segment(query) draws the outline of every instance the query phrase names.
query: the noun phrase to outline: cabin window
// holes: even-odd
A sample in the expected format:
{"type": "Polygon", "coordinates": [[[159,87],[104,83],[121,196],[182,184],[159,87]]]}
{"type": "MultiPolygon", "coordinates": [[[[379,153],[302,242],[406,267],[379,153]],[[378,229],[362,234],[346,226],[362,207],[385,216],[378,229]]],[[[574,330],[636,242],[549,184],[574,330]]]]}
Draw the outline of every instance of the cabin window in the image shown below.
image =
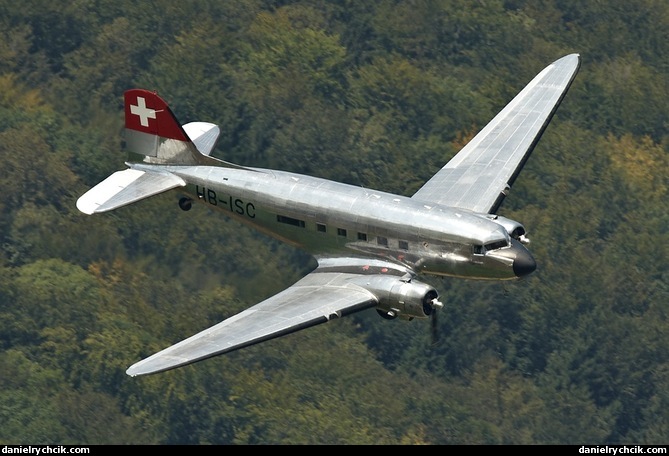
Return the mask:
{"type": "Polygon", "coordinates": [[[409,249],[408,242],[403,240],[399,240],[399,248],[403,250],[407,250],[409,249]]]}
{"type": "Polygon", "coordinates": [[[367,235],[366,233],[358,232],[357,235],[358,240],[363,241],[367,241],[367,235]]]}
{"type": "Polygon", "coordinates": [[[473,248],[473,253],[477,255],[483,255],[484,252],[483,247],[482,245],[474,245],[473,248]]]}
{"type": "Polygon", "coordinates": [[[316,227],[318,232],[322,232],[324,233],[327,231],[326,226],[325,224],[320,223],[316,223],[316,227]]]}
{"type": "Polygon", "coordinates": [[[337,234],[340,236],[346,237],[347,235],[347,230],[342,228],[338,228],[337,230],[337,234]]]}
{"type": "Polygon", "coordinates": [[[279,215],[277,215],[277,220],[278,222],[287,224],[303,228],[305,227],[305,222],[302,220],[297,219],[290,217],[279,215]]]}
{"type": "Polygon", "coordinates": [[[378,245],[384,246],[387,247],[388,245],[388,239],[385,237],[383,237],[379,236],[378,238],[377,236],[377,241],[378,245]]]}

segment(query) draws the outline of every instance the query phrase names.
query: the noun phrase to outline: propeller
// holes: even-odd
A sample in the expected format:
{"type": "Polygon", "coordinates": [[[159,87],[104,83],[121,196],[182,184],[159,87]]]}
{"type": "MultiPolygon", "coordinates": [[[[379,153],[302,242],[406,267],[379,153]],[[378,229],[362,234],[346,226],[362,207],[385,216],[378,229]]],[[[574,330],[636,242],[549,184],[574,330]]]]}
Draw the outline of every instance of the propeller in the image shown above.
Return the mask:
{"type": "Polygon", "coordinates": [[[437,315],[439,310],[443,307],[443,303],[438,300],[438,297],[435,292],[433,295],[429,294],[426,296],[425,305],[425,310],[429,310],[428,314],[430,315],[431,323],[432,347],[438,343],[438,322],[437,315]]]}
{"type": "Polygon", "coordinates": [[[431,315],[431,328],[432,342],[431,344],[434,348],[438,343],[438,325],[437,312],[433,311],[431,315]]]}

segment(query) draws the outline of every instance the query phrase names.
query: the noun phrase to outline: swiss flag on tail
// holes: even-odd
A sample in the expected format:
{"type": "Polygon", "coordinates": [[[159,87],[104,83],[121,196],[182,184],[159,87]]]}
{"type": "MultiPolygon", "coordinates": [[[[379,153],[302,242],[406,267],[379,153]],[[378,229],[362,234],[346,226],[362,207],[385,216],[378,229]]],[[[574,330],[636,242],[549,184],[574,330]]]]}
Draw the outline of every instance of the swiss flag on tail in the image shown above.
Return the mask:
{"type": "Polygon", "coordinates": [[[188,137],[165,101],[154,92],[142,89],[132,89],[124,92],[125,118],[125,128],[165,138],[183,141],[191,141],[188,137]]]}

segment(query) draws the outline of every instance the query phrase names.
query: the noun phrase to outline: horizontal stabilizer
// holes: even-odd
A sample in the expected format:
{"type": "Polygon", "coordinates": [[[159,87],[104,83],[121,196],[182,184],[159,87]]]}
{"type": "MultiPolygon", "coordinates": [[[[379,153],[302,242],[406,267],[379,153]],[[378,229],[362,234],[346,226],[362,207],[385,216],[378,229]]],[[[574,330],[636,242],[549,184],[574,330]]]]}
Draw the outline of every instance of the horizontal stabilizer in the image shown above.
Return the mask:
{"type": "Polygon", "coordinates": [[[114,173],[80,197],[77,202],[77,208],[82,212],[88,215],[112,210],[177,187],[187,185],[184,181],[176,175],[166,172],[149,172],[133,169],[128,169],[114,173]]]}
{"type": "Polygon", "coordinates": [[[220,134],[220,129],[216,124],[205,122],[192,122],[182,126],[184,130],[195,145],[201,154],[209,156],[216,145],[220,134]]]}

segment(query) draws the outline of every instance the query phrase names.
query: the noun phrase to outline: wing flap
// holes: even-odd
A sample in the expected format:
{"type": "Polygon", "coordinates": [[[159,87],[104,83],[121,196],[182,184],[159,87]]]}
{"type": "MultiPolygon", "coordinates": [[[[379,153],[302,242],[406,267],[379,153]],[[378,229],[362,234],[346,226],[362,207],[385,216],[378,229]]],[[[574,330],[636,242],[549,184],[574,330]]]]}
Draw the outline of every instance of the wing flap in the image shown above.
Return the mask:
{"type": "Polygon", "coordinates": [[[79,198],[77,202],[77,208],[82,212],[89,215],[115,209],[179,186],[185,186],[185,181],[177,176],[167,172],[148,172],[135,169],[127,169],[114,173],[91,189],[79,198]]]}
{"type": "Polygon", "coordinates": [[[161,372],[235,350],[326,322],[331,318],[338,317],[377,305],[377,300],[372,293],[352,283],[351,279],[360,278],[358,274],[334,272],[321,272],[317,270],[306,276],[289,288],[266,300],[203,331],[157,353],[133,365],[125,372],[129,375],[136,376],[161,372]]]}
{"type": "Polygon", "coordinates": [[[566,93],[580,67],[580,55],[570,54],[556,61],[541,72],[481,131],[416,193],[411,197],[423,201],[457,207],[483,213],[494,213],[501,203],[566,93]]]}

